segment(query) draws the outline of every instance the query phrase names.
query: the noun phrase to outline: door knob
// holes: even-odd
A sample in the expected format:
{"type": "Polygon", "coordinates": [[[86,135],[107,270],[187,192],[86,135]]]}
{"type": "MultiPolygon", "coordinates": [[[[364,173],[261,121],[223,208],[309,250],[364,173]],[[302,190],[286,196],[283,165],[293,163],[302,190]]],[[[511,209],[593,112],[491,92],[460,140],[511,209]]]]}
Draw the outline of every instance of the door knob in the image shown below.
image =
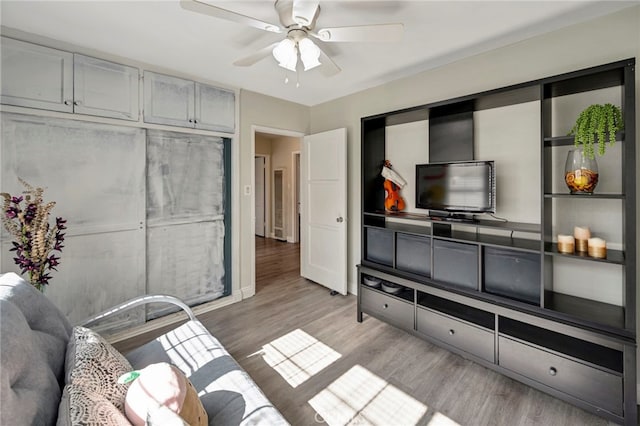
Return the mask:
{"type": "Polygon", "coordinates": [[[336,217],[336,221],[339,223],[342,223],[343,221],[343,217],[339,217],[337,219],[336,217]]]}

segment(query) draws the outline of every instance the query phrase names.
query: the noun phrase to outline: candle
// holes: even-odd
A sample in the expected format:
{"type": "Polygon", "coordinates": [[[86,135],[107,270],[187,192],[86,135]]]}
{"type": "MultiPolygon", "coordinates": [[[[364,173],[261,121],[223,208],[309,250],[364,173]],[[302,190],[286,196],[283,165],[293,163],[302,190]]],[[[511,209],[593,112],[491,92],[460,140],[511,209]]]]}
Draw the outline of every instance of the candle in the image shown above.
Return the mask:
{"type": "Polygon", "coordinates": [[[588,238],[588,252],[589,256],[599,258],[606,258],[606,241],[600,238],[588,238]]]}
{"type": "Polygon", "coordinates": [[[558,251],[562,253],[573,253],[574,251],[574,237],[570,235],[567,235],[559,234],[557,238],[558,244],[558,251]]]}
{"type": "Polygon", "coordinates": [[[574,226],[575,247],[578,252],[586,252],[588,249],[588,240],[591,236],[590,230],[588,227],[584,227],[576,226],[575,228],[574,226]]]}
{"type": "Polygon", "coordinates": [[[590,231],[589,227],[585,227],[575,226],[574,229],[574,236],[576,240],[587,240],[592,237],[590,231]]]}

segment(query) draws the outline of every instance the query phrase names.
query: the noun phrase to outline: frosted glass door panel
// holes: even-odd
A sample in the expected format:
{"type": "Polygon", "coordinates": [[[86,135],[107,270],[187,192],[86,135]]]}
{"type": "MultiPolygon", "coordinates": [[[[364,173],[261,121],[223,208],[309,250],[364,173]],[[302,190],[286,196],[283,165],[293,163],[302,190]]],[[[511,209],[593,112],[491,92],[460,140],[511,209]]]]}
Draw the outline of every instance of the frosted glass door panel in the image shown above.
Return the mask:
{"type": "Polygon", "coordinates": [[[224,212],[225,171],[224,166],[224,146],[222,138],[160,131],[148,131],[147,160],[147,218],[150,225],[200,220],[221,219],[224,212]]]}
{"type": "Polygon", "coordinates": [[[1,102],[5,104],[67,112],[73,112],[73,57],[72,53],[49,48],[8,38],[2,37],[0,46],[1,56],[1,102]]]}
{"type": "Polygon", "coordinates": [[[171,125],[183,127],[194,127],[195,83],[192,81],[146,71],[144,73],[144,121],[148,123],[171,125]]]}
{"type": "MultiPolygon", "coordinates": [[[[215,299],[223,295],[225,287],[225,276],[224,247],[225,229],[223,219],[215,221],[166,226],[152,227],[148,229],[147,240],[148,262],[147,261],[148,292],[178,296],[191,306],[215,299]]],[[[149,309],[149,317],[156,317],[176,309],[152,305],[149,309]]]]}
{"type": "Polygon", "coordinates": [[[235,130],[235,96],[234,92],[206,85],[200,83],[196,83],[196,102],[197,128],[233,133],[235,130]]]}
{"type": "Polygon", "coordinates": [[[137,68],[76,54],[74,58],[74,112],[78,113],[138,121],[139,73],[137,68]]]}
{"type": "Polygon", "coordinates": [[[22,192],[24,188],[18,181],[19,176],[34,186],[45,187],[45,199],[56,201],[55,214],[68,219],[69,234],[81,234],[128,229],[137,229],[144,225],[145,209],[145,147],[144,130],[140,129],[62,119],[2,113],[2,165],[1,176],[2,190],[14,194],[22,192]]]}

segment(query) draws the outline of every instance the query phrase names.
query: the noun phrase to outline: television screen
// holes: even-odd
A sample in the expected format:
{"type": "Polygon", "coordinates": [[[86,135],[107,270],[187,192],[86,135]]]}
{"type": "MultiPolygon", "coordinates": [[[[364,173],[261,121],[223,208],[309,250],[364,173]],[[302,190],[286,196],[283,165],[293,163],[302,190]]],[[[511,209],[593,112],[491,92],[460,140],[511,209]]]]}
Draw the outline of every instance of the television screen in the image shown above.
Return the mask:
{"type": "Polygon", "coordinates": [[[425,209],[452,212],[486,213],[495,213],[495,169],[493,161],[465,161],[461,162],[436,163],[416,165],[416,207],[425,209]]]}

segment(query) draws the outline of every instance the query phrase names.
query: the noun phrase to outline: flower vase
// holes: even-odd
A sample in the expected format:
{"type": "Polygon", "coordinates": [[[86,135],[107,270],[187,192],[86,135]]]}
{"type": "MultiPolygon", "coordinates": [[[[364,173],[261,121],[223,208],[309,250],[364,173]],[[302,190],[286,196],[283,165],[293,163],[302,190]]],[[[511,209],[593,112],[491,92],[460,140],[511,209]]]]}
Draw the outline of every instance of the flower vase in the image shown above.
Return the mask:
{"type": "Polygon", "coordinates": [[[598,169],[596,160],[589,158],[581,149],[569,150],[565,166],[565,181],[569,189],[571,194],[592,194],[598,182],[598,169]]]}

